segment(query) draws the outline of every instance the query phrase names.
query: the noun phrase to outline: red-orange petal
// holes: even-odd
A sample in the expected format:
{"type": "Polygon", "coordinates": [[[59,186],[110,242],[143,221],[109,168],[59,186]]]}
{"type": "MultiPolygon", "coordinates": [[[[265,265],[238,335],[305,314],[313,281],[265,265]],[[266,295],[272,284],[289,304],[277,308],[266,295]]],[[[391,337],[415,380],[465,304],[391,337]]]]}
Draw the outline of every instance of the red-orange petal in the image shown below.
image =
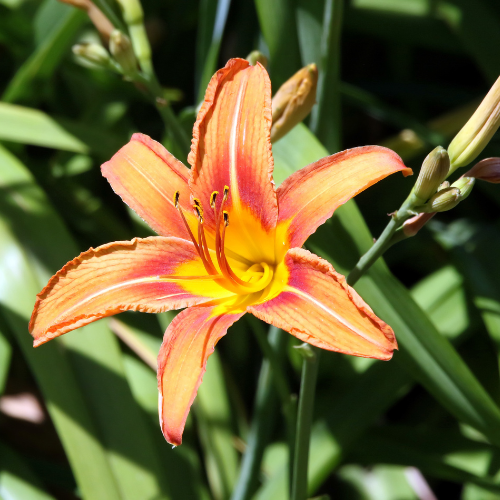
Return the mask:
{"type": "Polygon", "coordinates": [[[226,334],[227,329],[245,313],[230,314],[216,314],[216,306],[208,307],[198,306],[186,309],[176,316],[166,331],[158,358],[159,417],[163,435],[168,442],[174,445],[180,445],[185,424],[188,414],[202,380],[208,358],[213,352],[217,341],[226,334]]]}
{"type": "Polygon", "coordinates": [[[336,272],[328,262],[303,249],[293,248],[287,252],[284,263],[288,272],[288,280],[282,292],[276,297],[262,304],[248,307],[247,310],[259,318],[289,332],[303,341],[324,349],[358,356],[389,360],[392,356],[393,350],[398,348],[392,329],[375,315],[371,309],[352,288],[347,285],[344,277],[336,272]]]}
{"type": "Polygon", "coordinates": [[[199,293],[194,292],[194,281],[166,281],[159,276],[177,275],[196,272],[206,274],[202,263],[192,243],[179,238],[151,237],[144,239],[110,243],[87,251],[65,265],[57,274],[52,277],[45,288],[38,294],[28,329],[33,336],[35,347],[53,338],[97,320],[127,310],[133,310],[145,312],[162,312],[232,295],[213,281],[200,281],[199,293]]]}
{"type": "Polygon", "coordinates": [[[174,205],[173,200],[176,191],[180,192],[180,203],[192,228],[196,228],[196,220],[191,207],[190,192],[188,185],[189,169],[166,150],[162,145],[143,134],[134,134],[129,143],[124,146],[107,162],[102,165],[101,169],[103,176],[107,178],[115,192],[158,234],[164,236],[174,236],[189,240],[190,239],[182,220],[174,205]]]}
{"type": "Polygon", "coordinates": [[[324,158],[303,168],[290,176],[282,183],[277,192],[279,206],[278,245],[284,246],[284,252],[289,248],[300,247],[313,232],[331,216],[338,207],[365,189],[393,173],[400,171],[406,176],[412,174],[411,169],[407,168],[399,156],[391,150],[380,146],[365,146],[344,151],[324,158]]]}
{"type": "MultiPolygon", "coordinates": [[[[229,194],[225,209],[229,212],[231,227],[248,212],[258,223],[258,230],[273,234],[278,216],[276,194],[272,181],[273,163],[270,139],[270,131],[272,122],[271,105],[271,88],[268,74],[261,65],[251,66],[246,60],[233,59],[213,76],[207,89],[204,101],[194,127],[192,145],[188,160],[192,167],[189,183],[194,196],[200,200],[205,210],[205,224],[212,233],[214,229],[214,216],[210,208],[210,196],[213,191],[218,191],[217,208],[221,203],[224,186],[229,186],[229,194]]],[[[252,246],[252,233],[256,229],[252,227],[251,231],[239,231],[239,239],[252,246]]],[[[230,238],[227,246],[232,247],[230,238]]]]}

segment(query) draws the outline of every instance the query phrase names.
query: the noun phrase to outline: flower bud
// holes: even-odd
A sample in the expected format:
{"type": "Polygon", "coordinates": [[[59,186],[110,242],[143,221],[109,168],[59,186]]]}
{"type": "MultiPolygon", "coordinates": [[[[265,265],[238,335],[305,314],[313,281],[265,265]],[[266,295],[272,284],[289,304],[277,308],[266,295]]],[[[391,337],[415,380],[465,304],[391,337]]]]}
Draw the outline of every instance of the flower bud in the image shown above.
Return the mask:
{"type": "Polygon", "coordinates": [[[450,163],[447,151],[443,148],[438,146],[426,157],[423,163],[418,177],[414,187],[414,194],[423,201],[427,201],[437,190],[440,185],[445,179],[449,170],[450,163]]]}
{"type": "Polygon", "coordinates": [[[100,45],[95,43],[87,43],[83,44],[74,45],[72,48],[73,53],[85,61],[95,66],[102,68],[109,68],[110,64],[110,56],[106,49],[100,45]]]}
{"type": "Polygon", "coordinates": [[[272,100],[272,112],[273,122],[271,130],[271,142],[276,142],[307,116],[315,103],[318,74],[317,68],[315,64],[310,64],[300,70],[282,85],[272,100]]]}
{"type": "Polygon", "coordinates": [[[86,11],[90,19],[100,34],[103,39],[107,42],[109,39],[111,33],[114,29],[113,25],[109,20],[97,6],[90,0],[59,0],[62,2],[73,6],[82,10],[86,11]]]}
{"type": "Polygon", "coordinates": [[[460,192],[459,188],[452,187],[443,189],[432,196],[427,204],[420,208],[420,211],[425,213],[442,212],[447,211],[453,208],[461,201],[460,192]]]}
{"type": "Polygon", "coordinates": [[[452,173],[456,168],[464,166],[473,161],[482,151],[497,130],[500,125],[500,77],[490,90],[475,112],[469,120],[455,137],[448,148],[451,164],[452,173]]]}
{"type": "Polygon", "coordinates": [[[246,59],[250,62],[251,65],[256,65],[257,61],[261,64],[266,68],[267,68],[268,62],[267,57],[259,51],[258,50],[254,50],[249,54],[248,55],[246,59]]]}
{"type": "Polygon", "coordinates": [[[111,34],[110,39],[110,50],[113,56],[122,69],[124,74],[128,75],[136,73],[138,68],[137,61],[132,46],[131,42],[128,36],[118,30],[114,30],[111,34]]]}
{"type": "Polygon", "coordinates": [[[450,186],[453,188],[458,188],[460,191],[460,201],[462,201],[468,197],[471,192],[473,187],[475,183],[475,178],[463,176],[456,181],[450,186]]]}
{"type": "Polygon", "coordinates": [[[492,183],[500,183],[500,158],[488,158],[479,162],[470,170],[464,175],[467,177],[471,177],[492,183]]]}
{"type": "Polygon", "coordinates": [[[403,223],[402,230],[406,237],[410,237],[415,236],[435,214],[435,213],[421,213],[407,220],[403,223]]]}

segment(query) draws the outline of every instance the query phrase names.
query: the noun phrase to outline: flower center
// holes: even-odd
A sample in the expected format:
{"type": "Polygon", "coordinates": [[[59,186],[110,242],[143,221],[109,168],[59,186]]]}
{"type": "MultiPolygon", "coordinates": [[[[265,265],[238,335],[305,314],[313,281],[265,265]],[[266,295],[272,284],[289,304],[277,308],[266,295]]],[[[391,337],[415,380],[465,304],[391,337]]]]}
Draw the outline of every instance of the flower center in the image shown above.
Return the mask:
{"type": "Polygon", "coordinates": [[[229,187],[225,185],[219,209],[215,206],[219,192],[214,190],[210,197],[210,208],[214,211],[215,223],[215,254],[217,266],[215,265],[206,239],[204,227],[204,211],[200,200],[194,198],[193,207],[198,220],[198,239],[194,237],[179,202],[180,194],[177,190],[174,195],[174,204],[180,215],[196,250],[208,274],[207,276],[192,276],[180,277],[175,279],[212,279],[226,289],[238,294],[247,294],[257,292],[269,285],[273,276],[273,269],[265,262],[257,263],[250,266],[239,276],[234,272],[229,263],[225,251],[225,239],[226,231],[229,225],[229,213],[223,209],[229,192],[229,187]]]}

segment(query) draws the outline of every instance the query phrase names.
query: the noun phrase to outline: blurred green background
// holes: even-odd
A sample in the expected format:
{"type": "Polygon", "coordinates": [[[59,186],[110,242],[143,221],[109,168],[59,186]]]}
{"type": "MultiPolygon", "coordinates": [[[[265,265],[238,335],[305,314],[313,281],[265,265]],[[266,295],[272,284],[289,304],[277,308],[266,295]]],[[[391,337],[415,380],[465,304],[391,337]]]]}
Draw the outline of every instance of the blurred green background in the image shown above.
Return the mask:
{"type": "MultiPolygon", "coordinates": [[[[89,500],[194,499],[241,500],[240,460],[252,435],[252,416],[261,411],[263,458],[245,498],[276,500],[288,498],[288,439],[282,405],[260,348],[268,325],[241,319],[218,345],[188,421],[183,445],[174,450],[164,441],[158,423],[155,360],[163,332],[174,315],[126,314],[88,326],[34,350],[27,325],[36,296],[50,276],[78,253],[107,242],[151,234],[126,207],[100,174],[100,168],[137,130],[165,143],[186,163],[185,149],[173,142],[172,133],[143,89],[111,72],[76,64],[71,45],[100,39],[85,12],[53,0],[0,0],[0,500],[82,499],[89,500]]],[[[478,182],[471,196],[452,211],[437,216],[420,234],[391,248],[355,288],[396,333],[401,348],[388,363],[324,352],[321,356],[310,457],[309,494],[340,499],[387,500],[446,499],[483,500],[500,498],[500,260],[500,187],[478,182]]],[[[152,48],[155,71],[182,129],[188,138],[209,77],[231,57],[244,57],[255,48],[267,55],[274,90],[302,66],[316,61],[320,72],[318,103],[310,118],[273,146],[276,182],[316,159],[339,150],[367,144],[381,144],[396,150],[416,173],[425,155],[437,145],[447,146],[500,74],[500,2],[494,0],[285,0],[143,0],[144,22],[152,48]]],[[[393,175],[347,204],[308,241],[308,248],[331,261],[339,272],[347,273],[386,225],[389,213],[398,208],[412,187],[413,179],[393,175]]],[[[299,391],[301,362],[294,338],[270,331],[291,394],[299,391]]],[[[99,0],[96,4],[123,26],[118,5],[112,0],[99,0]]],[[[496,136],[480,157],[500,156],[500,142],[496,136]]]]}

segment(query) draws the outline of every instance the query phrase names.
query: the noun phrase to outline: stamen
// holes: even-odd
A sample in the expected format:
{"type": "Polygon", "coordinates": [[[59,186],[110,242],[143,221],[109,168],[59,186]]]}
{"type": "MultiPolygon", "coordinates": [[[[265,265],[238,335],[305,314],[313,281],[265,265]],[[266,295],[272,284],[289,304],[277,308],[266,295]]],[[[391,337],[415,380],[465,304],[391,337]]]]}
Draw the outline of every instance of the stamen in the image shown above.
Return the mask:
{"type": "Polygon", "coordinates": [[[229,224],[229,213],[227,211],[223,211],[223,217],[225,226],[226,228],[229,224]]]}
{"type": "Polygon", "coordinates": [[[196,201],[193,207],[197,215],[200,224],[201,223],[202,225],[203,221],[203,210],[201,206],[202,205],[198,205],[197,206],[196,201]]]}
{"type": "Polygon", "coordinates": [[[197,213],[199,218],[198,233],[198,240],[201,248],[199,254],[208,273],[212,275],[218,274],[218,273],[212,261],[206,240],[203,226],[203,222],[202,209],[196,205],[194,207],[197,213]]]}
{"type": "Polygon", "coordinates": [[[210,205],[212,209],[216,209],[215,208],[216,199],[219,193],[217,192],[219,191],[215,191],[211,193],[210,200],[210,205]]]}
{"type": "Polygon", "coordinates": [[[226,201],[228,196],[229,191],[229,187],[226,185],[225,184],[223,191],[223,200],[226,201]]]}
{"type": "MultiPolygon", "coordinates": [[[[180,196],[180,192],[176,191],[174,194],[174,203],[178,211],[185,226],[198,254],[199,255],[206,270],[209,275],[213,277],[214,275],[218,274],[213,265],[211,261],[209,262],[206,260],[204,250],[202,243],[203,240],[200,235],[200,229],[198,236],[199,245],[196,240],[188,224],[182,209],[179,203],[180,196]]],[[[195,209],[198,215],[200,222],[199,229],[203,221],[201,205],[199,208],[196,204],[195,209]]]]}

